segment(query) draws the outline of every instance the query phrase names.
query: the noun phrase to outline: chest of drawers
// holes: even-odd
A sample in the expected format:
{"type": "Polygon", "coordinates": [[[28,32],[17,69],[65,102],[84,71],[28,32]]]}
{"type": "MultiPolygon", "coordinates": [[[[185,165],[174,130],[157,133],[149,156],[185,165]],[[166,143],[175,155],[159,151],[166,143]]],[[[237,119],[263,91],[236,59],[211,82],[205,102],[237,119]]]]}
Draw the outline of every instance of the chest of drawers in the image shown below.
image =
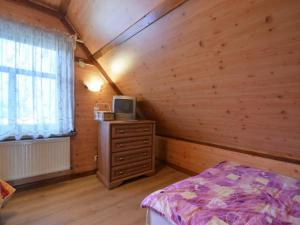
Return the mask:
{"type": "Polygon", "coordinates": [[[119,185],[126,180],[143,175],[150,175],[154,174],[155,170],[154,136],[155,134],[155,121],[140,120],[138,121],[104,121],[99,124],[98,163],[98,169],[97,174],[100,180],[109,188],[113,188],[119,185]]]}

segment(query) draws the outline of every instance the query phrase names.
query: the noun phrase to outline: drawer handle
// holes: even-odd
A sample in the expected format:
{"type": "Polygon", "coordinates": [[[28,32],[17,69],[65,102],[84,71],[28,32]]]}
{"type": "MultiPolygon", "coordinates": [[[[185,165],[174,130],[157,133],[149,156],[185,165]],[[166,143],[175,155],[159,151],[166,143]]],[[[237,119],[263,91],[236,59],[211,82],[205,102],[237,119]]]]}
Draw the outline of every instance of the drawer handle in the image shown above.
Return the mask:
{"type": "Polygon", "coordinates": [[[144,143],[149,143],[149,141],[148,140],[144,140],[144,143]]]}
{"type": "Polygon", "coordinates": [[[120,130],[117,132],[121,133],[125,133],[125,131],[124,130],[120,130]]]}
{"type": "Polygon", "coordinates": [[[150,130],[148,129],[144,129],[145,132],[150,130]]]}
{"type": "Polygon", "coordinates": [[[124,173],[125,172],[121,171],[120,170],[119,175],[123,175],[124,173]]]}
{"type": "Polygon", "coordinates": [[[149,154],[147,153],[142,154],[145,156],[146,156],[149,154]]]}
{"type": "Polygon", "coordinates": [[[118,144],[118,147],[122,147],[124,145],[122,144],[118,144]]]}
{"type": "Polygon", "coordinates": [[[120,157],[119,160],[122,161],[125,159],[122,157],[120,157]]]}

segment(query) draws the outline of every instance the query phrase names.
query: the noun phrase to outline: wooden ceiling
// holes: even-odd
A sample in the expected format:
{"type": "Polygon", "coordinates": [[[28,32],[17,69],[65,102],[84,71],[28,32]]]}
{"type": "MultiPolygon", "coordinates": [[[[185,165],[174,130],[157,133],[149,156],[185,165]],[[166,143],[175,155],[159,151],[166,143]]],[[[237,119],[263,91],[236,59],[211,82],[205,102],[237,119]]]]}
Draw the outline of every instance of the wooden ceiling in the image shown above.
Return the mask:
{"type": "Polygon", "coordinates": [[[120,0],[96,0],[98,1],[90,0],[78,0],[70,2],[67,15],[70,20],[77,29],[82,34],[82,38],[86,43],[91,52],[93,53],[105,45],[130,26],[149,12],[153,8],[163,0],[160,0],[120,0]]]}

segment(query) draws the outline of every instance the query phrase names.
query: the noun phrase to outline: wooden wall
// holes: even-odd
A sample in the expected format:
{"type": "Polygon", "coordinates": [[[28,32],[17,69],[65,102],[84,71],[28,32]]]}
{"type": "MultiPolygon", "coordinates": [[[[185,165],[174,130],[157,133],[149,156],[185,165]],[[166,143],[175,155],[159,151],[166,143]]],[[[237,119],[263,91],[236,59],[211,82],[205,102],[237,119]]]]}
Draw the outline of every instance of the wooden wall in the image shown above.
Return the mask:
{"type": "MultiPolygon", "coordinates": [[[[80,173],[96,169],[96,164],[93,157],[96,155],[97,143],[97,124],[94,120],[93,115],[93,107],[97,101],[101,101],[111,103],[113,91],[107,83],[105,82],[101,92],[95,93],[89,91],[84,87],[83,82],[84,80],[89,79],[94,76],[99,77],[100,75],[98,71],[92,66],[88,66],[82,68],[75,64],[75,127],[77,132],[75,136],[71,138],[72,164],[74,173],[80,173]]],[[[27,7],[21,6],[5,0],[0,0],[0,16],[47,29],[54,30],[67,33],[67,31],[61,22],[57,18],[27,7]]],[[[78,47],[75,54],[80,57],[86,57],[78,47]]]]}
{"type": "MultiPolygon", "coordinates": [[[[233,0],[189,0],[181,6],[156,22],[123,44],[104,55],[99,61],[124,94],[138,96],[140,105],[146,117],[157,121],[157,133],[193,141],[208,143],[267,154],[287,159],[300,160],[300,29],[300,2],[296,0],[247,0],[243,1],[233,0]]],[[[84,1],[78,0],[71,3],[67,16],[83,36],[89,48],[93,52],[111,40],[161,1],[118,1],[84,1]],[[105,8],[105,12],[98,13],[105,8]]],[[[72,159],[75,172],[84,172],[95,168],[94,156],[97,144],[95,133],[96,125],[93,120],[92,108],[96,100],[111,101],[112,90],[107,86],[98,94],[91,93],[84,89],[81,80],[93,72],[93,68],[76,68],[76,126],[78,133],[72,140],[72,159]]],[[[66,32],[59,20],[53,17],[29,8],[16,5],[8,1],[0,0],[0,15],[39,26],[66,32]]],[[[179,157],[174,162],[175,165],[182,156],[185,163],[196,158],[203,162],[211,160],[213,164],[215,155],[222,152],[220,159],[231,158],[237,154],[230,151],[225,153],[219,148],[207,151],[215,153],[206,158],[198,157],[203,150],[190,144],[184,146],[177,142],[168,146],[174,150],[173,158],[179,157]],[[181,148],[186,150],[183,156],[181,148]]],[[[242,162],[258,159],[245,155],[241,155],[242,162]]],[[[189,169],[198,171],[203,167],[199,163],[189,169]]],[[[266,161],[273,168],[278,165],[272,161],[266,161]]],[[[188,169],[192,165],[180,164],[188,169]]]]}
{"type": "Polygon", "coordinates": [[[198,144],[164,137],[156,136],[156,143],[157,155],[158,159],[165,161],[171,166],[185,171],[191,174],[195,173],[199,173],[208,168],[212,167],[217,164],[223,161],[230,161],[249,166],[262,169],[268,171],[274,172],[293,177],[300,179],[300,165],[259,157],[236,152],[232,152],[221,148],[198,144]]]}
{"type": "Polygon", "coordinates": [[[110,86],[105,82],[100,92],[91,92],[83,85],[83,81],[91,79],[95,76],[99,76],[98,70],[93,66],[87,66],[84,68],[82,68],[77,65],[75,71],[75,125],[77,134],[71,139],[72,153],[72,164],[75,173],[79,172],[90,171],[96,169],[95,155],[97,155],[98,139],[98,123],[94,119],[93,108],[96,102],[103,103],[107,103],[111,104],[112,98],[115,94],[110,86]]]}
{"type": "Polygon", "coordinates": [[[141,107],[146,117],[157,121],[157,133],[189,140],[214,144],[272,155],[289,159],[300,159],[300,4],[300,0],[247,0],[243,1],[235,0],[190,0],[120,46],[113,49],[102,57],[99,61],[124,94],[137,96],[141,102],[141,107]]]}
{"type": "Polygon", "coordinates": [[[56,17],[52,16],[40,11],[29,8],[31,7],[27,7],[17,4],[16,5],[13,1],[7,0],[0,0],[0,16],[4,18],[12,19],[12,20],[21,22],[35,26],[48,29],[49,30],[53,30],[61,32],[67,33],[67,31],[64,26],[56,17]]]}

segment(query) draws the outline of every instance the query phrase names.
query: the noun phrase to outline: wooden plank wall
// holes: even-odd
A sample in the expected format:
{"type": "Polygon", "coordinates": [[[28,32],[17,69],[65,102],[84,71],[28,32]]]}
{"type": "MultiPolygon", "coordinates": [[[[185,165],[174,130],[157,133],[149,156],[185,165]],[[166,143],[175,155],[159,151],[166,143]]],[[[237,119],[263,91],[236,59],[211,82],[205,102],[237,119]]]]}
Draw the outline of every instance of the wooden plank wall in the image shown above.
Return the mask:
{"type": "Polygon", "coordinates": [[[182,138],[189,140],[209,143],[282,157],[286,159],[300,159],[300,28],[300,1],[296,0],[247,0],[243,1],[235,0],[190,0],[185,3],[132,38],[104,55],[99,61],[124,94],[138,96],[145,116],[157,121],[158,134],[182,138]]]}
{"type": "Polygon", "coordinates": [[[31,7],[27,7],[17,4],[13,3],[12,1],[6,0],[0,0],[0,16],[4,18],[12,19],[12,20],[39,27],[57,31],[67,33],[67,31],[64,26],[56,17],[52,16],[40,11],[29,8],[31,7]]]}
{"type": "Polygon", "coordinates": [[[268,171],[279,173],[283,175],[291,176],[300,179],[300,165],[269,159],[264,158],[241,153],[233,152],[219,148],[206,145],[197,144],[189,142],[158,136],[156,136],[156,146],[158,159],[162,160],[168,163],[169,165],[179,169],[181,169],[191,174],[195,173],[199,173],[206,169],[211,167],[223,161],[230,161],[262,169],[268,171]]]}
{"type": "Polygon", "coordinates": [[[112,98],[115,94],[111,87],[110,87],[108,83],[105,83],[100,92],[89,92],[83,84],[83,80],[93,79],[93,76],[97,76],[99,73],[95,66],[87,66],[83,69],[76,65],[75,76],[76,80],[75,81],[75,125],[77,134],[71,138],[72,154],[72,163],[74,172],[79,173],[96,169],[96,164],[94,158],[95,155],[97,155],[98,139],[98,123],[94,121],[93,108],[96,102],[103,103],[107,103],[111,104],[112,98]]]}
{"type": "MultiPolygon", "coordinates": [[[[91,78],[93,76],[99,76],[97,69],[92,66],[88,66],[82,68],[75,64],[75,126],[78,134],[71,138],[72,164],[74,173],[80,173],[96,169],[96,164],[93,157],[96,155],[97,143],[97,124],[93,118],[93,107],[97,100],[99,101],[111,103],[112,97],[115,94],[108,84],[104,83],[102,90],[98,93],[89,92],[83,85],[83,80],[91,78]]],[[[27,7],[21,6],[5,0],[0,0],[0,16],[47,29],[54,30],[67,33],[67,31],[62,23],[57,18],[27,7]]],[[[75,55],[79,57],[85,57],[84,53],[77,47],[75,55]]]]}

